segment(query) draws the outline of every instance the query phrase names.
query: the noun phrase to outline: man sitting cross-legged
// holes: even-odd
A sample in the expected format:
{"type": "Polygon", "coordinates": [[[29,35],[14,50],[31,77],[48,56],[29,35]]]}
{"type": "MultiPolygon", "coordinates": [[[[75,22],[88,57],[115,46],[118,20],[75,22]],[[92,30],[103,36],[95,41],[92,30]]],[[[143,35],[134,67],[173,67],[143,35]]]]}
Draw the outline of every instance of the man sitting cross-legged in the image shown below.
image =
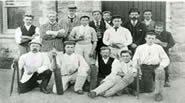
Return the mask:
{"type": "MultiPolygon", "coordinates": [[[[65,91],[68,87],[70,82],[75,82],[74,89],[74,91],[78,94],[83,94],[83,92],[82,88],[86,80],[87,76],[87,71],[89,70],[89,66],[85,60],[81,55],[74,53],[75,49],[75,42],[73,41],[66,41],[65,43],[64,41],[65,47],[65,52],[64,54],[54,51],[50,52],[53,54],[51,55],[57,55],[56,57],[57,65],[61,70],[61,75],[63,86],[63,90],[65,91]]],[[[56,84],[54,84],[53,88],[53,92],[56,93],[56,84]]],[[[52,64],[54,64],[53,61],[52,64]]],[[[54,67],[53,65],[52,67],[54,67]]]]}
{"type": "Polygon", "coordinates": [[[103,80],[101,85],[95,89],[91,91],[90,92],[88,95],[89,97],[93,98],[99,95],[102,95],[106,97],[111,96],[112,96],[118,92],[122,90],[134,81],[134,78],[136,75],[137,70],[133,67],[133,64],[131,60],[131,51],[127,50],[123,50],[122,52],[121,50],[120,57],[120,62],[116,64],[118,65],[116,67],[112,67],[112,70],[110,75],[109,75],[103,80]]]}
{"type": "Polygon", "coordinates": [[[40,39],[34,39],[29,43],[30,47],[30,52],[27,53],[22,55],[19,60],[18,63],[19,68],[22,73],[22,70],[24,70],[24,71],[20,81],[19,90],[20,93],[25,93],[32,90],[33,89],[39,85],[37,81],[38,80],[42,80],[41,84],[40,85],[40,91],[44,93],[48,94],[49,92],[46,87],[47,87],[49,81],[52,73],[50,69],[49,71],[50,63],[47,53],[41,53],[40,50],[41,46],[41,42],[40,39]]]}

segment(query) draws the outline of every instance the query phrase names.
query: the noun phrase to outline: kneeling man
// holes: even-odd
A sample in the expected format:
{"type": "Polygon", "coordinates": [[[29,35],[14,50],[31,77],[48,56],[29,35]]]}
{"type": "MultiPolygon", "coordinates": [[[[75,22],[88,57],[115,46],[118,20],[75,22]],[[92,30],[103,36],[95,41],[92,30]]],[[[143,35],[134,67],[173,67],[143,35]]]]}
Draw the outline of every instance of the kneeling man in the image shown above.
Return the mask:
{"type": "Polygon", "coordinates": [[[134,77],[135,77],[137,73],[136,74],[137,70],[133,67],[133,64],[131,60],[131,51],[127,50],[123,50],[122,52],[121,50],[120,57],[120,62],[118,62],[116,66],[112,68],[111,74],[109,75],[103,80],[101,85],[95,89],[91,91],[88,95],[89,97],[93,98],[99,95],[102,95],[106,97],[111,96],[112,96],[122,90],[134,81],[134,77]]]}
{"type": "Polygon", "coordinates": [[[48,94],[49,92],[46,87],[47,87],[49,81],[52,73],[49,69],[49,65],[50,65],[49,59],[47,55],[47,53],[41,53],[40,50],[41,46],[41,42],[40,39],[33,39],[30,43],[30,52],[27,53],[22,55],[19,60],[18,63],[20,71],[22,72],[22,70],[24,71],[20,81],[19,90],[20,93],[24,93],[30,91],[39,85],[37,81],[38,80],[42,80],[41,84],[40,85],[40,91],[44,93],[48,94]]]}
{"type": "MultiPolygon", "coordinates": [[[[63,85],[63,89],[64,91],[68,88],[69,84],[70,83],[75,82],[74,89],[74,91],[78,94],[83,94],[83,92],[82,88],[86,80],[88,74],[87,73],[89,69],[89,67],[87,63],[83,57],[81,55],[74,53],[75,49],[75,42],[73,41],[67,41],[63,44],[65,44],[65,52],[66,53],[62,54],[57,53],[57,57],[56,58],[58,67],[61,69],[61,76],[63,85]]],[[[56,93],[56,85],[54,84],[53,88],[53,92],[56,93]]]]}

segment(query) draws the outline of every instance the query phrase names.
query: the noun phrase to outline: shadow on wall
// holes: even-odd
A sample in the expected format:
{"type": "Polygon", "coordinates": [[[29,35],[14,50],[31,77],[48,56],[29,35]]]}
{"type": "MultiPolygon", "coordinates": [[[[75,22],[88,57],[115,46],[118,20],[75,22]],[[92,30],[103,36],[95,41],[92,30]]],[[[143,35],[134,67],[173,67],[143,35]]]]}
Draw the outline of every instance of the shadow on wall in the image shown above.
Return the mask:
{"type": "Polygon", "coordinates": [[[0,48],[0,69],[10,69],[12,61],[14,60],[12,59],[14,58],[10,57],[11,50],[10,52],[9,48],[0,48]]]}

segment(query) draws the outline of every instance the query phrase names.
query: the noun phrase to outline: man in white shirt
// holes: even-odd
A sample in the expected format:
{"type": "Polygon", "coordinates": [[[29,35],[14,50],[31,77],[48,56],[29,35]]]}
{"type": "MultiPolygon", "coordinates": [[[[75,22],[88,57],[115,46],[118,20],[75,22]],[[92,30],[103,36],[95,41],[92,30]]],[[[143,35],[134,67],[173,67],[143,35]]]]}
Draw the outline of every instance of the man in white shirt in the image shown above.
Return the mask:
{"type": "MultiPolygon", "coordinates": [[[[65,43],[64,41],[65,47],[65,53],[63,54],[58,52],[58,54],[56,51],[52,51],[52,56],[53,54],[53,53],[57,53],[57,57],[56,58],[57,62],[57,66],[61,69],[61,76],[63,85],[63,89],[64,91],[68,88],[69,84],[70,83],[74,83],[75,81],[74,90],[77,94],[82,94],[84,93],[82,88],[86,80],[88,74],[87,73],[89,69],[89,66],[85,60],[81,55],[74,53],[75,49],[75,42],[73,41],[66,41],[65,43]]],[[[56,85],[54,84],[53,88],[53,92],[56,93],[56,85]]],[[[52,60],[52,65],[54,64],[52,60]]],[[[52,67],[54,67],[53,65],[52,67]]]]}
{"type": "Polygon", "coordinates": [[[103,43],[108,46],[109,46],[109,47],[111,50],[111,56],[115,58],[119,58],[119,55],[117,54],[119,54],[121,50],[126,49],[124,50],[128,49],[128,44],[129,46],[132,42],[132,38],[131,34],[129,30],[121,26],[122,22],[122,17],[120,16],[113,16],[112,20],[113,24],[113,27],[111,27],[105,31],[103,38],[103,43]]]}
{"type": "Polygon", "coordinates": [[[86,16],[82,16],[80,19],[81,25],[73,28],[70,34],[69,39],[72,40],[76,41],[75,53],[79,54],[84,57],[86,61],[89,65],[92,64],[93,56],[95,56],[95,50],[97,43],[98,40],[97,39],[96,31],[93,29],[95,28],[93,28],[88,25],[89,23],[90,17],[86,16]]]}
{"type": "Polygon", "coordinates": [[[24,25],[21,25],[23,26],[17,28],[15,32],[15,40],[16,42],[19,46],[19,52],[21,56],[23,54],[29,52],[29,48],[28,43],[37,36],[38,38],[39,36],[39,28],[33,25],[32,24],[33,18],[35,18],[31,15],[29,15],[25,14],[23,19],[24,25]]]}
{"type": "Polygon", "coordinates": [[[127,50],[123,50],[122,52],[121,50],[120,57],[120,61],[118,61],[113,65],[112,66],[112,70],[110,75],[109,75],[103,80],[101,85],[95,89],[91,91],[88,95],[89,97],[93,98],[99,95],[102,95],[106,97],[112,96],[122,90],[134,81],[134,78],[137,74],[137,70],[135,69],[131,60],[131,51],[127,50]]]}
{"type": "Polygon", "coordinates": [[[153,90],[153,86],[155,80],[155,99],[156,101],[160,101],[163,99],[162,92],[165,78],[164,69],[166,67],[169,65],[169,59],[167,55],[163,49],[160,45],[154,43],[154,42],[156,38],[156,34],[152,32],[147,32],[146,37],[145,36],[146,43],[137,47],[135,54],[133,57],[133,61],[135,66],[136,66],[140,65],[142,74],[142,76],[140,88],[141,92],[152,92],[153,90]]]}
{"type": "Polygon", "coordinates": [[[19,88],[20,92],[19,90],[20,93],[25,93],[32,90],[33,89],[38,86],[39,86],[37,80],[42,80],[42,81],[40,85],[40,91],[47,94],[50,92],[47,90],[47,86],[50,79],[52,73],[50,69],[49,71],[50,62],[47,53],[41,53],[40,50],[41,46],[41,42],[40,39],[33,39],[30,43],[30,52],[27,53],[22,55],[19,60],[18,63],[18,67],[19,65],[20,72],[24,71],[22,76],[21,76],[19,88]]]}

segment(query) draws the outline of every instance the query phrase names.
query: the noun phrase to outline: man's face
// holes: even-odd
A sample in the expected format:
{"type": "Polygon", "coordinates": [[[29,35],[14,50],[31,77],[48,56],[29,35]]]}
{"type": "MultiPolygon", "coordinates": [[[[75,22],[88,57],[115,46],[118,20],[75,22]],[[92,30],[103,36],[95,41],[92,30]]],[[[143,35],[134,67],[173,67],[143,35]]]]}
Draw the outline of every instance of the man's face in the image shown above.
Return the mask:
{"type": "Polygon", "coordinates": [[[50,22],[55,22],[56,20],[56,14],[48,14],[48,18],[50,22]]]}
{"type": "Polygon", "coordinates": [[[111,20],[111,17],[110,13],[106,13],[104,14],[103,15],[103,19],[107,21],[111,20]]]}
{"type": "Polygon", "coordinates": [[[74,53],[75,49],[75,45],[71,44],[69,45],[68,43],[65,47],[65,51],[67,54],[71,54],[74,53]]]}
{"type": "Polygon", "coordinates": [[[161,33],[164,29],[163,30],[163,26],[155,26],[155,33],[160,34],[161,34],[161,33]]]}
{"type": "Polygon", "coordinates": [[[36,53],[40,51],[41,46],[38,44],[33,43],[31,44],[30,45],[30,49],[32,53],[36,53]]]}
{"type": "Polygon", "coordinates": [[[76,11],[78,10],[74,9],[69,9],[69,15],[74,16],[72,15],[76,15],[76,11]]]}
{"type": "Polygon", "coordinates": [[[147,44],[152,45],[154,42],[156,38],[156,35],[147,35],[145,38],[147,44]]]}
{"type": "Polygon", "coordinates": [[[131,12],[129,15],[130,19],[134,21],[138,19],[140,15],[139,14],[138,12],[131,12]]]}
{"type": "Polygon", "coordinates": [[[128,53],[122,53],[120,57],[120,60],[125,62],[126,63],[130,62],[131,58],[130,54],[128,53]]]}
{"type": "Polygon", "coordinates": [[[94,12],[93,15],[94,19],[97,20],[101,20],[101,14],[98,12],[94,12]]]}
{"type": "Polygon", "coordinates": [[[122,24],[122,20],[119,18],[114,18],[116,19],[112,19],[114,20],[112,21],[114,26],[117,27],[118,27],[122,24]]]}
{"type": "Polygon", "coordinates": [[[110,56],[110,51],[107,49],[103,50],[100,51],[102,52],[100,52],[102,57],[106,59],[107,58],[110,56]]]}
{"type": "Polygon", "coordinates": [[[33,19],[34,18],[25,16],[23,20],[26,25],[31,25],[33,20],[33,19]]]}
{"type": "Polygon", "coordinates": [[[146,20],[150,20],[152,17],[152,13],[150,11],[146,11],[146,13],[145,11],[143,15],[146,20]]]}
{"type": "Polygon", "coordinates": [[[80,22],[81,22],[82,25],[87,25],[89,23],[89,19],[87,18],[82,18],[80,22]]]}

